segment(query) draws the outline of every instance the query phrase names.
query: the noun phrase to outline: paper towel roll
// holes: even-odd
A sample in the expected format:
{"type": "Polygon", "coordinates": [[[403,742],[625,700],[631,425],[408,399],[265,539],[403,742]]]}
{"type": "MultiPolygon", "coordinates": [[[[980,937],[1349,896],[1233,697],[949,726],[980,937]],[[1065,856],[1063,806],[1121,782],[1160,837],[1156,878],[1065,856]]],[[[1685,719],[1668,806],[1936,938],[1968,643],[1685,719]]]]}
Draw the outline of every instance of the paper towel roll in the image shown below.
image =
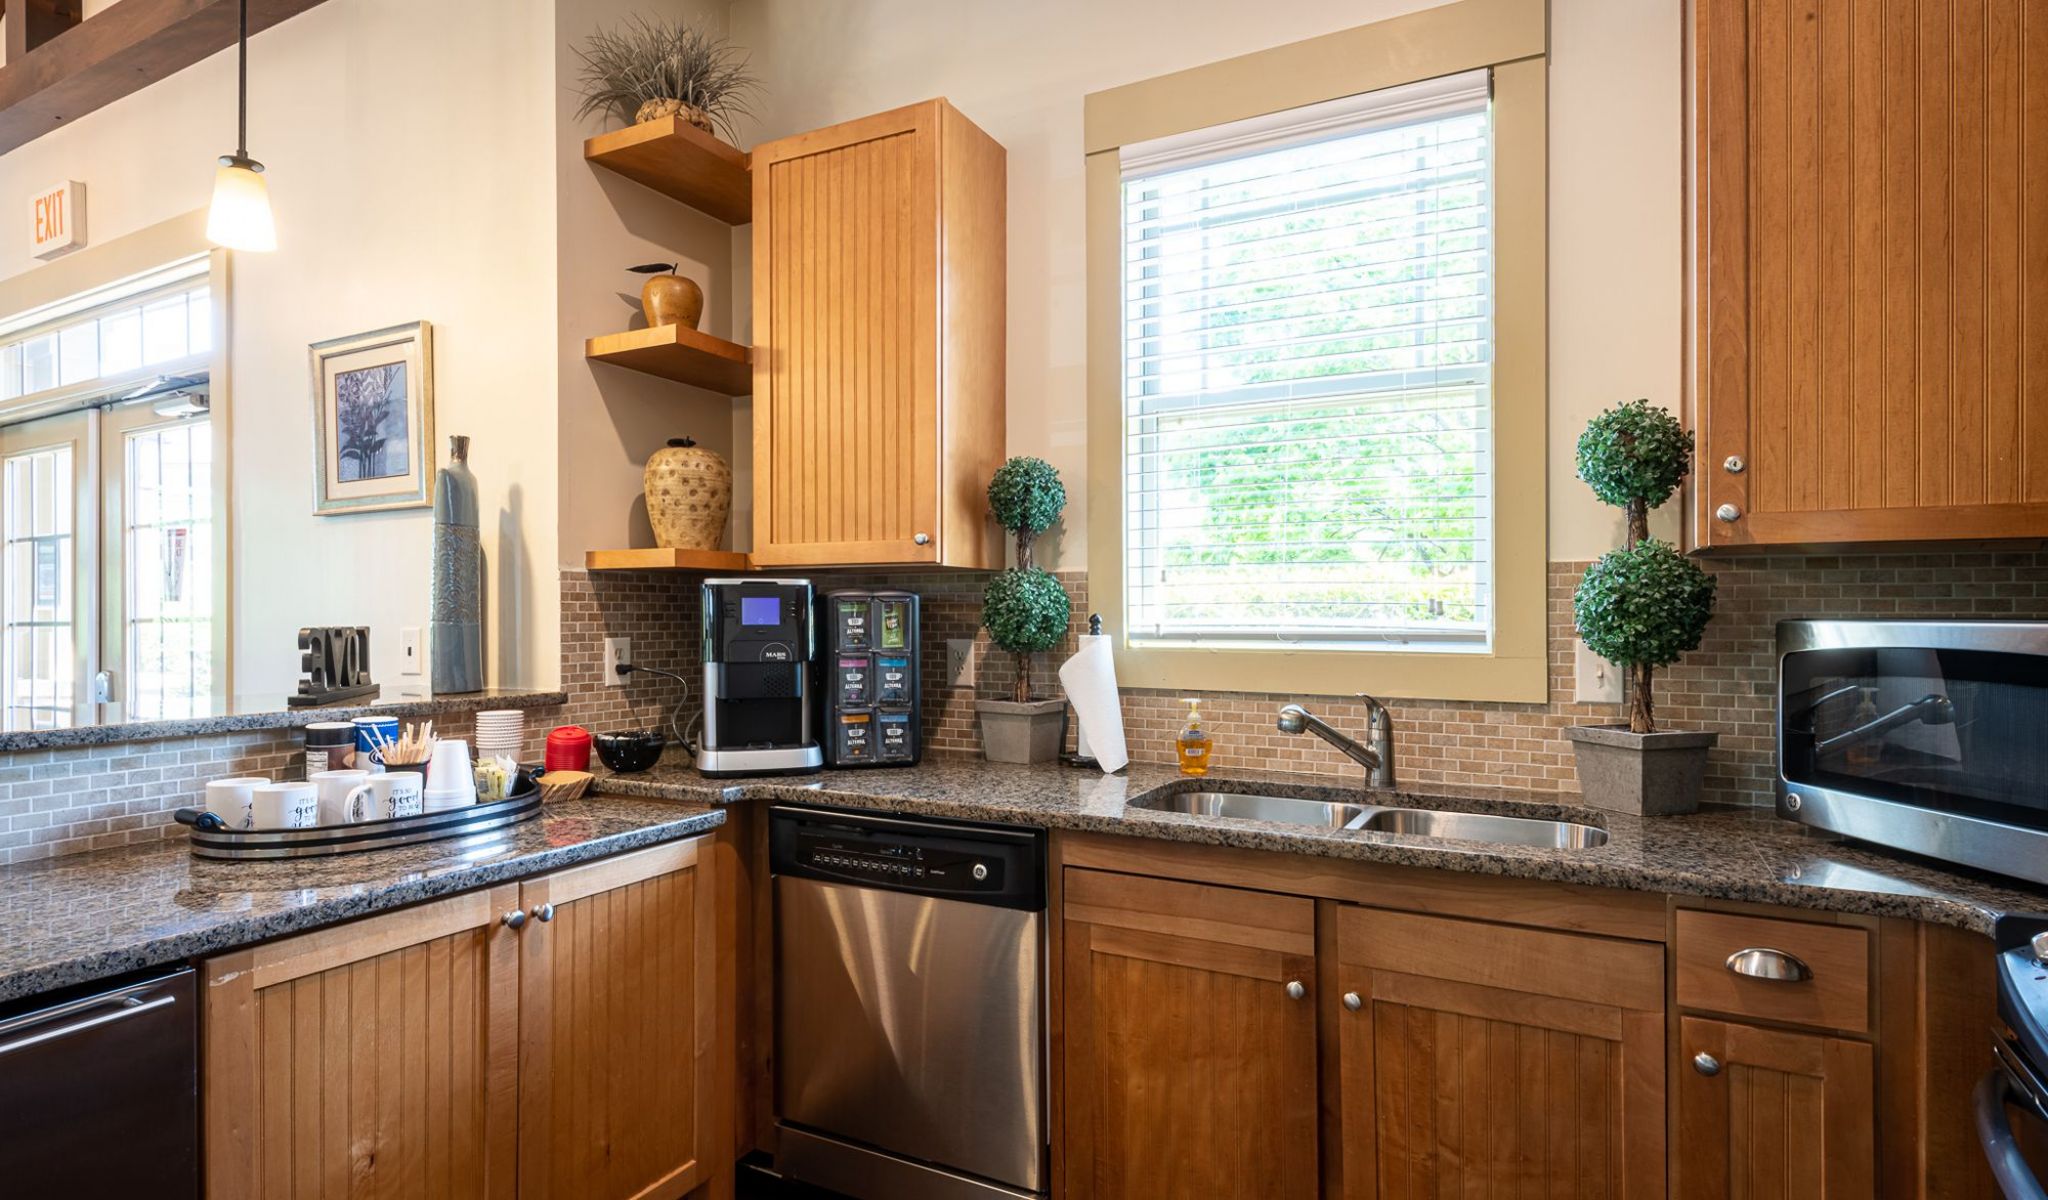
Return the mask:
{"type": "Polygon", "coordinates": [[[1078,652],[1060,667],[1059,676],[1091,751],[1106,774],[1117,771],[1129,763],[1109,636],[1083,636],[1078,652]]]}

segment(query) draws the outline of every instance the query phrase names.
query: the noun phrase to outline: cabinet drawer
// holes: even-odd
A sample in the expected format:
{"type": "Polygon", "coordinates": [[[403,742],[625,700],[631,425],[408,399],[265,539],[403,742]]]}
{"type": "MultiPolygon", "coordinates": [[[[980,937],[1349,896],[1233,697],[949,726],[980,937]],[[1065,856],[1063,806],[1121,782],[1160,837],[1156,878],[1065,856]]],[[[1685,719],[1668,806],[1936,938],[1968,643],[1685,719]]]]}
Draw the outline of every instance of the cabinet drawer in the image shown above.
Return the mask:
{"type": "Polygon", "coordinates": [[[1675,946],[1677,1000],[1682,1007],[1855,1032],[1869,1031],[1869,935],[1865,929],[1853,926],[1682,910],[1678,915],[1675,946]],[[1746,951],[1764,951],[1758,958],[1790,967],[1793,978],[1766,978],[1740,972],[1730,960],[1746,951]]]}

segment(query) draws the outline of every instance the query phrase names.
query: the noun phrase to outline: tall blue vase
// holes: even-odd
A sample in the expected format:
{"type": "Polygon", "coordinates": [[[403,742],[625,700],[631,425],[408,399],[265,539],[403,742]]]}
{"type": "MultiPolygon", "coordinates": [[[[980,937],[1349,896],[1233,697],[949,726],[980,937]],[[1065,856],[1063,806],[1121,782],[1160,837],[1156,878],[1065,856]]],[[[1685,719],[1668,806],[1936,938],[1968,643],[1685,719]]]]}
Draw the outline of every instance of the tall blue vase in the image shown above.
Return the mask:
{"type": "Polygon", "coordinates": [[[435,490],[431,620],[431,687],[436,695],[480,691],[484,685],[479,511],[477,483],[467,464],[468,436],[456,435],[450,438],[450,463],[438,472],[435,490]]]}

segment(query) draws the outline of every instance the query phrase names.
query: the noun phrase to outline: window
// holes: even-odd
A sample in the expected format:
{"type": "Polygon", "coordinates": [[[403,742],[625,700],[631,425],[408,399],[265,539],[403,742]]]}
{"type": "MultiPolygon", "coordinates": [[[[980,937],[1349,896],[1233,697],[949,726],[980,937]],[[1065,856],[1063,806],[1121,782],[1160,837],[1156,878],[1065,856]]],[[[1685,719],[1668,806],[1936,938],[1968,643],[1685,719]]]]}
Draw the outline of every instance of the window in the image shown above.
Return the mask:
{"type": "Polygon", "coordinates": [[[212,350],[212,300],[207,278],[208,261],[204,256],[0,322],[0,403],[62,390],[87,389],[195,359],[212,350]]]}
{"type": "Polygon", "coordinates": [[[1494,634],[1494,289],[1489,71],[1477,70],[1121,148],[1123,559],[1126,635],[1131,644],[1487,652],[1494,634]]]}
{"type": "Polygon", "coordinates": [[[0,644],[0,675],[6,689],[4,727],[9,730],[54,728],[72,726],[77,678],[77,632],[75,624],[74,447],[69,443],[32,447],[0,457],[0,528],[4,528],[4,609],[0,609],[0,622],[4,622],[4,644],[0,644]]]}

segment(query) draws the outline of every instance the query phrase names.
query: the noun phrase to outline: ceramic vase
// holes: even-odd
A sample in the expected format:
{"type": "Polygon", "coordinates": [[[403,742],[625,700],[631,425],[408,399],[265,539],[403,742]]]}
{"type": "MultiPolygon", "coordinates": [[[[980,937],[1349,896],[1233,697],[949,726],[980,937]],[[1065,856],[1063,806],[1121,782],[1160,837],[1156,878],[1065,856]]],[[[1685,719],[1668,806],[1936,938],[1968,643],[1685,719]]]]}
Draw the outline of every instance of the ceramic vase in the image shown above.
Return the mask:
{"type": "Polygon", "coordinates": [[[694,280],[674,274],[657,274],[649,277],[643,286],[641,301],[644,314],[650,326],[678,324],[694,330],[699,326],[704,306],[704,296],[701,288],[694,280]]]}
{"type": "Polygon", "coordinates": [[[433,556],[430,616],[431,686],[435,695],[481,691],[484,686],[479,508],[476,479],[467,465],[468,437],[459,435],[450,437],[450,463],[438,472],[434,496],[433,556]]]}
{"type": "Polygon", "coordinates": [[[649,518],[660,549],[718,549],[731,503],[733,477],[729,465],[717,453],[696,445],[691,438],[676,438],[651,456],[644,471],[644,490],[649,518]]]}

